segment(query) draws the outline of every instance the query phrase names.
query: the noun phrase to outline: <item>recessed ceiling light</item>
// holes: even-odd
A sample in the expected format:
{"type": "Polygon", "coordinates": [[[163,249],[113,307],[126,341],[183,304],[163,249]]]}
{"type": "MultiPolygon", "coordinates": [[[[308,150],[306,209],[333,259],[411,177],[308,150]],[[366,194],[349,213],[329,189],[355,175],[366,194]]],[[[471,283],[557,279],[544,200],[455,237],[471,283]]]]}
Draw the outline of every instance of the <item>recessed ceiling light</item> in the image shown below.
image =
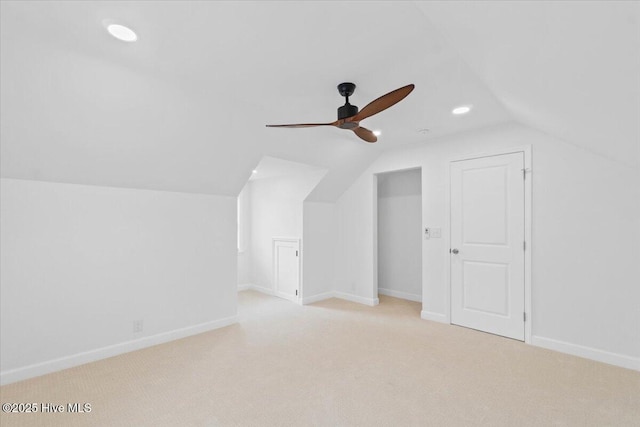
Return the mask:
{"type": "Polygon", "coordinates": [[[460,106],[455,108],[452,110],[452,114],[457,115],[461,115],[466,114],[471,111],[472,107],[471,105],[463,105],[465,106],[460,106]]]}
{"type": "Polygon", "coordinates": [[[137,40],[137,36],[135,32],[129,28],[122,25],[116,24],[112,24],[107,27],[108,32],[117,39],[128,42],[134,42],[137,40]]]}
{"type": "Polygon", "coordinates": [[[253,171],[252,169],[252,174],[257,174],[258,171],[254,169],[253,171]]]}
{"type": "Polygon", "coordinates": [[[373,133],[375,136],[379,136],[381,135],[381,131],[379,130],[374,130],[373,133]]]}

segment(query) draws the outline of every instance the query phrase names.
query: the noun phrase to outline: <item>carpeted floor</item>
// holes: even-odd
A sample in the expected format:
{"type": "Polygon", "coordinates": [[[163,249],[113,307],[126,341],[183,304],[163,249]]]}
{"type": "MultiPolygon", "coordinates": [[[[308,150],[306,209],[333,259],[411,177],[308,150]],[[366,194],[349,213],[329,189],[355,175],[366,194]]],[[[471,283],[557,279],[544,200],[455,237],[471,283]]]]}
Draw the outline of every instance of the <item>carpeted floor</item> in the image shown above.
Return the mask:
{"type": "Polygon", "coordinates": [[[640,373],[530,346],[519,342],[463,328],[421,320],[419,303],[381,296],[379,306],[369,307],[335,298],[305,307],[247,290],[239,296],[240,323],[225,328],[18,383],[0,387],[1,402],[91,403],[90,414],[1,414],[1,426],[19,426],[363,426],[640,426],[640,373]]]}

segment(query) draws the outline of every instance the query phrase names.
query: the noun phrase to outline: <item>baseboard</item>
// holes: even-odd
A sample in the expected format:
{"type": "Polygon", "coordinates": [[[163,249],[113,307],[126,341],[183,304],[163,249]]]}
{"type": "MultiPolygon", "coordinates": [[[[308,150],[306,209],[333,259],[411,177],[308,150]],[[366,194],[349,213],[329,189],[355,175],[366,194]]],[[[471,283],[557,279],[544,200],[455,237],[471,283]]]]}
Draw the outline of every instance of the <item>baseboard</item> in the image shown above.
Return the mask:
{"type": "Polygon", "coordinates": [[[593,360],[633,370],[640,371],[640,358],[609,352],[593,348],[565,342],[543,337],[533,336],[531,344],[536,346],[593,360]]]}
{"type": "Polygon", "coordinates": [[[304,305],[311,304],[317,302],[335,297],[335,293],[333,292],[328,292],[324,293],[308,297],[306,297],[302,299],[302,304],[304,305]]]}
{"type": "Polygon", "coordinates": [[[277,296],[274,290],[253,284],[251,284],[248,289],[250,289],[268,295],[273,296],[277,296]]]}
{"type": "Polygon", "coordinates": [[[421,313],[421,318],[425,320],[428,320],[437,322],[442,323],[449,324],[445,315],[444,314],[422,310],[421,313]]]}
{"type": "Polygon", "coordinates": [[[367,298],[342,292],[334,291],[334,297],[370,306],[374,306],[379,304],[379,298],[367,298]]]}
{"type": "Polygon", "coordinates": [[[384,295],[402,299],[418,302],[422,302],[422,296],[414,294],[383,288],[379,288],[377,293],[384,295]]]}
{"type": "Polygon", "coordinates": [[[367,298],[346,293],[342,292],[334,291],[330,291],[332,292],[327,292],[313,296],[304,298],[302,302],[304,305],[332,298],[337,298],[370,306],[374,306],[379,304],[379,298],[367,298]]]}
{"type": "MultiPolygon", "coordinates": [[[[303,305],[312,303],[331,298],[337,298],[371,306],[379,305],[379,298],[367,298],[346,293],[334,291],[331,291],[309,297],[303,298],[302,301],[298,301],[298,303],[303,305]]],[[[274,290],[263,287],[253,284],[248,284],[246,289],[257,291],[272,296],[278,296],[274,290]]]]}
{"type": "Polygon", "coordinates": [[[171,341],[202,333],[237,323],[237,315],[200,324],[133,340],[80,353],[7,371],[0,372],[0,385],[7,384],[55,372],[88,363],[171,341]]]}
{"type": "Polygon", "coordinates": [[[250,283],[245,283],[247,284],[241,284],[237,286],[238,291],[252,290],[266,294],[272,296],[277,296],[274,290],[250,283]]]}

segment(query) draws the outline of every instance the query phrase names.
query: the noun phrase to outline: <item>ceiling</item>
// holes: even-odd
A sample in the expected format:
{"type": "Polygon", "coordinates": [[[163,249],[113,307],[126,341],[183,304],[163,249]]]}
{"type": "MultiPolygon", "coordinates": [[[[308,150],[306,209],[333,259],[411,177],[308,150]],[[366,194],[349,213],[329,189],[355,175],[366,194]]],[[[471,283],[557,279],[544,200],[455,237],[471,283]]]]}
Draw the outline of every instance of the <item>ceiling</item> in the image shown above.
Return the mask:
{"type": "Polygon", "coordinates": [[[253,181],[281,177],[293,177],[312,174],[314,175],[321,175],[327,171],[325,169],[314,167],[307,164],[289,161],[271,157],[265,156],[254,170],[255,172],[251,174],[249,181],[253,181]]]}
{"type": "Polygon", "coordinates": [[[461,56],[515,120],[553,135],[580,147],[630,167],[640,168],[640,1],[578,1],[506,2],[416,2],[429,21],[461,56]]]}
{"type": "Polygon", "coordinates": [[[319,201],[333,201],[383,151],[445,135],[517,120],[624,163],[633,165],[638,156],[638,48],[636,4],[622,4],[612,7],[528,5],[522,3],[408,2],[230,2],[149,1],[137,2],[1,2],[0,86],[0,132],[2,177],[226,195],[237,195],[264,155],[329,170],[310,198],[319,201]],[[366,144],[350,132],[334,128],[290,129],[265,128],[265,124],[336,120],[336,108],[344,103],[335,86],[346,80],[358,84],[350,103],[362,107],[382,94],[409,83],[417,85],[413,93],[398,105],[363,122],[366,127],[383,131],[377,144],[366,144]],[[134,28],[140,39],[135,43],[123,43],[111,37],[104,28],[106,22],[117,22],[134,28]],[[449,114],[453,106],[473,103],[473,113],[460,117],[449,114]],[[591,29],[595,19],[603,29],[591,29]]]}

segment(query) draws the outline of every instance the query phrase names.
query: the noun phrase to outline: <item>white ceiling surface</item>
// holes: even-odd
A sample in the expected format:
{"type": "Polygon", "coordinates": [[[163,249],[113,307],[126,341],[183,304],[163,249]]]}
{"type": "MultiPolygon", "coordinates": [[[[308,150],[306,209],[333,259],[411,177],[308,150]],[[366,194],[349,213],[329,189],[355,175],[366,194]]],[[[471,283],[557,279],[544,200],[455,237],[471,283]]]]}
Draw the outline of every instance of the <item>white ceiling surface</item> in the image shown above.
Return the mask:
{"type": "Polygon", "coordinates": [[[382,150],[444,134],[507,121],[509,116],[484,86],[444,43],[413,2],[154,2],[29,2],[1,2],[1,112],[2,176],[76,183],[232,195],[238,193],[264,154],[330,170],[309,199],[333,201],[382,150]],[[380,95],[409,83],[417,84],[414,92],[401,103],[363,122],[363,126],[384,132],[375,145],[363,142],[351,132],[330,127],[307,129],[269,129],[264,124],[333,121],[343,100],[335,87],[342,81],[354,81],[358,86],[350,101],[361,108],[380,95]],[[131,27],[140,35],[136,43],[123,43],[109,36],[102,24],[106,18],[131,27]],[[450,108],[463,102],[477,105],[475,113],[464,118],[451,116],[450,108]],[[430,128],[426,137],[416,130],[430,128]]]}
{"type": "Polygon", "coordinates": [[[559,5],[557,17],[551,4],[372,2],[1,2],[0,82],[1,86],[0,129],[2,177],[228,195],[237,195],[262,157],[266,155],[330,170],[308,199],[331,202],[384,150],[440,136],[517,119],[628,164],[637,152],[638,75],[637,40],[630,32],[639,24],[627,15],[638,7],[576,4],[559,5]],[[350,132],[334,128],[268,129],[265,124],[333,121],[343,100],[335,86],[342,81],[353,81],[358,86],[350,101],[361,108],[379,95],[413,82],[417,89],[398,105],[364,121],[363,126],[384,132],[376,144],[366,144],[350,132]],[[140,37],[136,43],[123,43],[109,36],[103,27],[106,19],[132,27],[140,37]],[[459,118],[450,114],[452,106],[469,103],[476,106],[471,114],[459,118]],[[424,128],[431,130],[425,136],[417,131],[424,128]]]}
{"type": "Polygon", "coordinates": [[[635,168],[640,167],[640,1],[612,1],[518,2],[491,2],[421,2],[416,4],[448,42],[453,46],[517,121],[541,130],[598,154],[635,168]]]}
{"type": "Polygon", "coordinates": [[[286,176],[289,177],[293,177],[301,175],[327,173],[326,169],[314,167],[307,164],[289,161],[271,157],[265,156],[255,169],[256,173],[251,175],[250,180],[252,181],[286,176]]]}

